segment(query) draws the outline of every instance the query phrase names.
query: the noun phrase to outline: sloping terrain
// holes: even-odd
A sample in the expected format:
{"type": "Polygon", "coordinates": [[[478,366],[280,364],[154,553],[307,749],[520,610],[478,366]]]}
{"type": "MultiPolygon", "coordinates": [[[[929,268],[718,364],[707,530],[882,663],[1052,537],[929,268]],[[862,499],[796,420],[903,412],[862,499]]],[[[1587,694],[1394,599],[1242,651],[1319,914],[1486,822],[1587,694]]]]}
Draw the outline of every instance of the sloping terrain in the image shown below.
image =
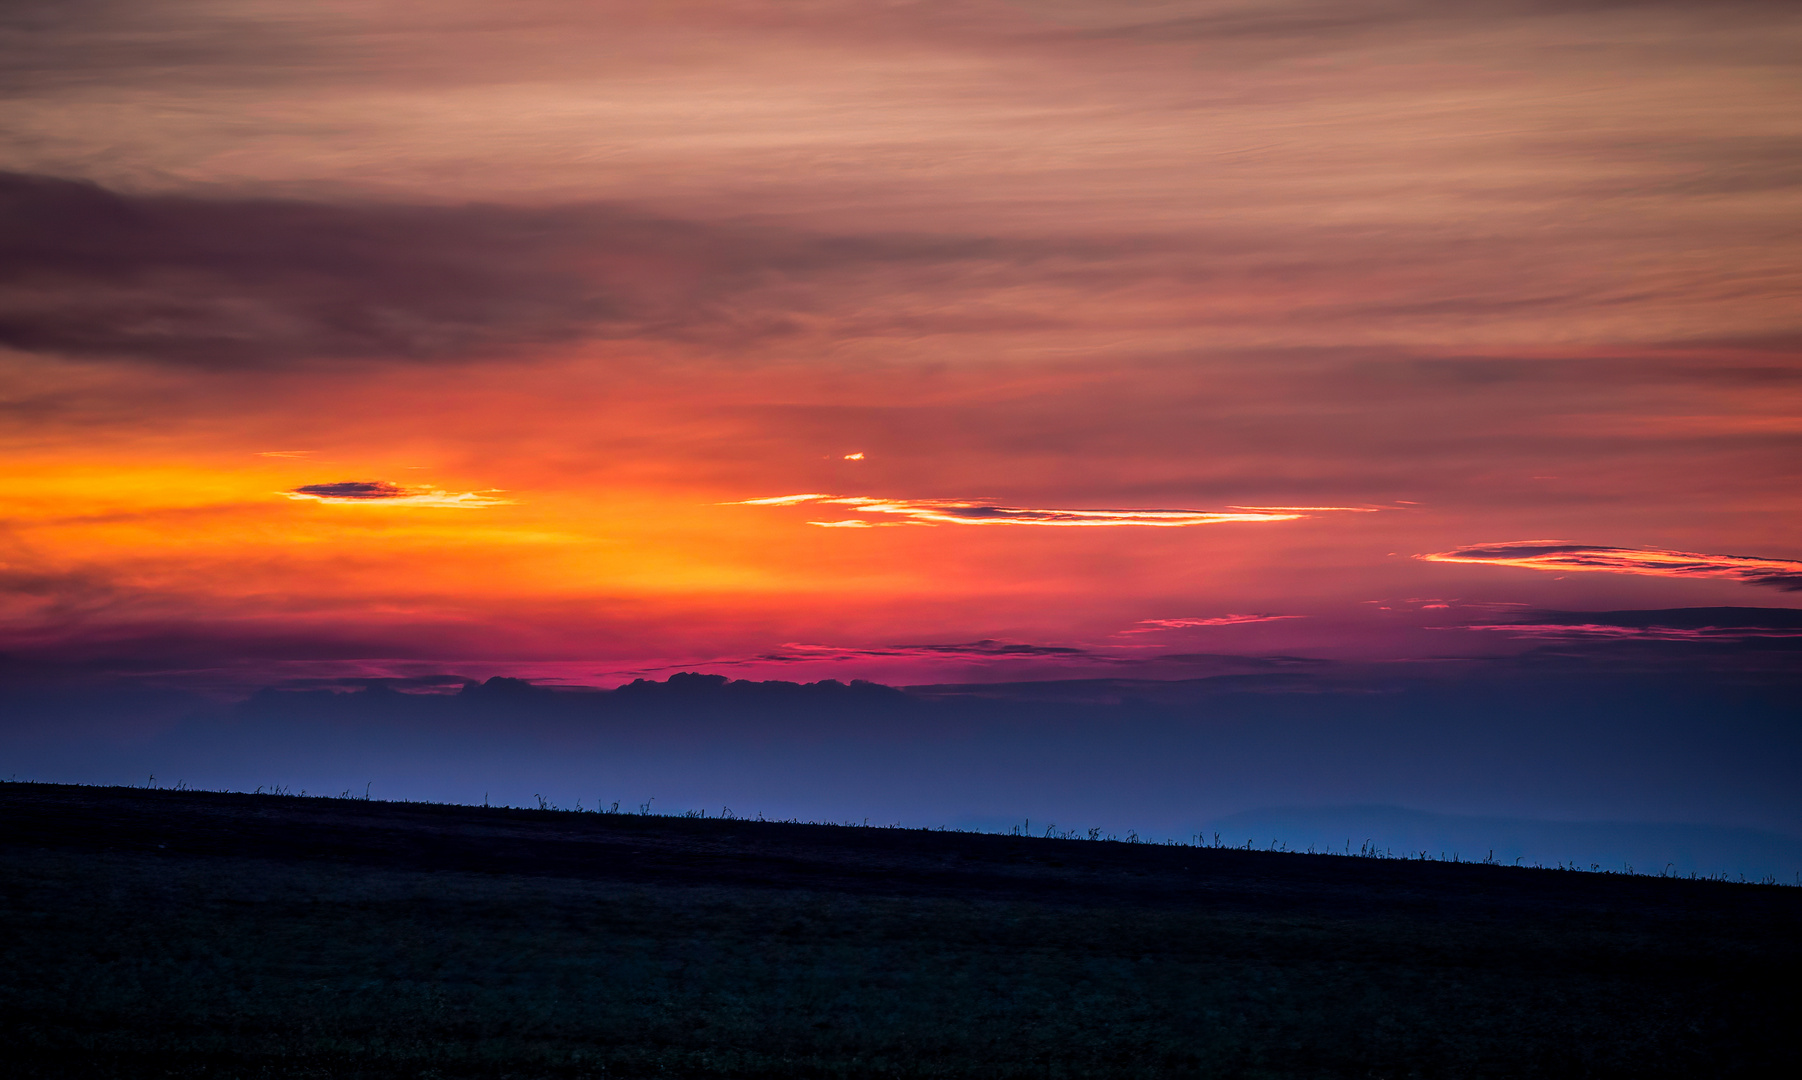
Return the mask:
{"type": "Polygon", "coordinates": [[[0,1007],[14,1076],[393,1077],[1167,1077],[1765,1076],[1786,1071],[1802,940],[1802,889],[1486,866],[889,829],[152,790],[0,784],[0,1007]]]}

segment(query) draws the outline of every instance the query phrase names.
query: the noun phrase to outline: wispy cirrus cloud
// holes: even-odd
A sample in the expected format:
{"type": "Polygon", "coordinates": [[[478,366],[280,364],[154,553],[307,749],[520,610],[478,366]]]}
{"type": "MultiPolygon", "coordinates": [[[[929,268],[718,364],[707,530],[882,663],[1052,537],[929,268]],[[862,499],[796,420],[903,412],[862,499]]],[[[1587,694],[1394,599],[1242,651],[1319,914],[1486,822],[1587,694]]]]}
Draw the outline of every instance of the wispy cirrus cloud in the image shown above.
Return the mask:
{"type": "Polygon", "coordinates": [[[1415,555],[1422,561],[1498,565],[1556,572],[1594,571],[1656,576],[1727,579],[1789,591],[1802,591],[1802,561],[1745,556],[1707,554],[1650,548],[1642,549],[1581,545],[1553,540],[1532,540],[1475,545],[1443,552],[1415,555]]]}
{"type": "MultiPolygon", "coordinates": [[[[1372,512],[1375,508],[1329,507],[1228,507],[1223,512],[1188,509],[1088,509],[1012,507],[980,500],[922,499],[894,499],[814,493],[806,493],[739,501],[728,505],[773,506],[827,505],[852,507],[858,513],[894,515],[905,520],[888,524],[1025,525],[1063,527],[1105,527],[1112,526],[1179,527],[1236,522],[1267,522],[1295,520],[1314,512],[1337,511],[1372,512]]],[[[833,528],[868,528],[879,524],[861,519],[807,522],[811,525],[833,528]]]]}
{"type": "Polygon", "coordinates": [[[1802,609],[1713,607],[1703,608],[1582,612],[1540,611],[1529,613],[1517,622],[1468,625],[1465,629],[1501,632],[1523,638],[1559,641],[1647,641],[1736,642],[1774,638],[1802,638],[1802,609]]]}
{"type": "Polygon", "coordinates": [[[407,487],[384,481],[339,481],[328,483],[305,485],[281,493],[289,499],[337,504],[425,506],[455,508],[479,508],[511,504],[511,500],[495,498],[491,492],[471,492],[451,493],[431,486],[407,487]]]}

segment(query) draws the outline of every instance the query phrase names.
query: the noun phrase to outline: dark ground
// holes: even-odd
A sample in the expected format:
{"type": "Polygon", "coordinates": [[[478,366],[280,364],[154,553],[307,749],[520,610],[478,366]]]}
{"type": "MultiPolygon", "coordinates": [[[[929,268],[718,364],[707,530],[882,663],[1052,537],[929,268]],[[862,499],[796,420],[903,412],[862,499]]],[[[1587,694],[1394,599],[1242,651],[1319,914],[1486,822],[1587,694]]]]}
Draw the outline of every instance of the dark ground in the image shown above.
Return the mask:
{"type": "Polygon", "coordinates": [[[0,1020],[10,1076],[229,1077],[1708,1077],[1793,1075],[1802,952],[1802,889],[1500,867],[881,829],[33,784],[0,784],[0,1020]]]}

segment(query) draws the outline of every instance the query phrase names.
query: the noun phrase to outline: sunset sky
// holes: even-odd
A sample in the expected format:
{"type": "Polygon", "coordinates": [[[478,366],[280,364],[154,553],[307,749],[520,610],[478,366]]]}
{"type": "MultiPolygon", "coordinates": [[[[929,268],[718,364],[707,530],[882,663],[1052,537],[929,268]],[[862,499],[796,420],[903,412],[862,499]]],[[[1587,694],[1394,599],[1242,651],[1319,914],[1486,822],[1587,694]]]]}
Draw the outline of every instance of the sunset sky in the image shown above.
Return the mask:
{"type": "Polygon", "coordinates": [[[1303,664],[1422,672],[1554,649],[1585,664],[1657,665],[1621,643],[1709,641],[1706,664],[1794,680],[1802,569],[1802,9],[1792,3],[1091,0],[512,2],[60,0],[9,4],[0,18],[0,453],[0,646],[12,678],[138,681],[224,697],[340,679],[510,676],[596,688],[693,669],[744,678],[934,684],[1082,678],[1192,679],[1303,664]]]}

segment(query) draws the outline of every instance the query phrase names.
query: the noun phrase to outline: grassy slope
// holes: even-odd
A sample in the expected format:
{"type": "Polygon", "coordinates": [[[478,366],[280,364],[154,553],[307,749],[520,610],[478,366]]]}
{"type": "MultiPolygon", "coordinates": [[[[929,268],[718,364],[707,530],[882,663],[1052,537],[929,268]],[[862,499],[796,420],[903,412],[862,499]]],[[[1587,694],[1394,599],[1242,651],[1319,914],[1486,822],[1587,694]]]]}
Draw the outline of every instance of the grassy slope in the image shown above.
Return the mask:
{"type": "Polygon", "coordinates": [[[1802,890],[1501,868],[866,829],[16,784],[0,785],[0,1000],[13,1076],[630,1077],[1713,1076],[1786,1074],[1802,937],[1802,890]]]}

